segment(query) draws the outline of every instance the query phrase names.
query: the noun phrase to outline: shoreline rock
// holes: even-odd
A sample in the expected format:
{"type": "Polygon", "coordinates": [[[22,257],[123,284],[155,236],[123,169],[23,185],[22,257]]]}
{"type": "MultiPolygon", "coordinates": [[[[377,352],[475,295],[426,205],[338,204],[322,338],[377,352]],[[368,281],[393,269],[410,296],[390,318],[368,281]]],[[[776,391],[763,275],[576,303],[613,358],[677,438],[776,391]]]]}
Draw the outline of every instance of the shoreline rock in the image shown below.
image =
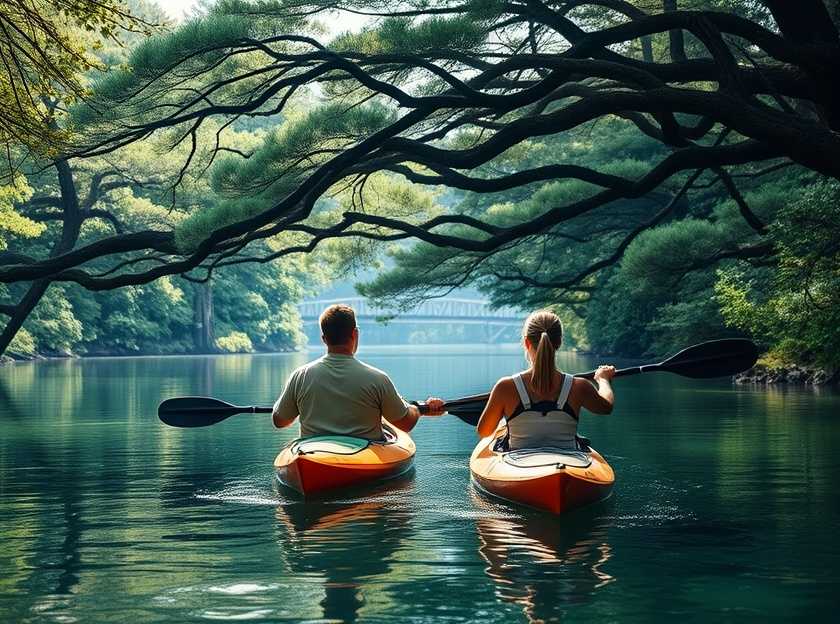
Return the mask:
{"type": "Polygon", "coordinates": [[[734,376],[733,381],[738,384],[763,384],[767,385],[780,384],[805,385],[819,386],[838,383],[838,373],[819,368],[812,368],[795,365],[785,366],[770,366],[759,363],[750,369],[734,376]]]}

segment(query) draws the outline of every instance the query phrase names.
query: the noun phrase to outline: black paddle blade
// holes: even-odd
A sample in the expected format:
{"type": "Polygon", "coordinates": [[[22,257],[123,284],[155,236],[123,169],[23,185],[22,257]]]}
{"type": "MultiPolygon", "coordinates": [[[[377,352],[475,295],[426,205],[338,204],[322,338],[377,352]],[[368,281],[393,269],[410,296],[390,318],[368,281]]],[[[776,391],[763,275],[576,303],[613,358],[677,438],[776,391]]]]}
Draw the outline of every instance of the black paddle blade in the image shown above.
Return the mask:
{"type": "Polygon", "coordinates": [[[163,401],[158,408],[159,419],[166,424],[175,427],[199,427],[213,425],[231,416],[251,408],[244,408],[232,405],[220,400],[209,397],[178,397],[163,401]]]}
{"type": "Polygon", "coordinates": [[[473,426],[477,425],[481,415],[489,399],[489,394],[480,394],[453,400],[445,403],[445,408],[448,413],[455,416],[464,422],[473,426]]]}
{"type": "Polygon", "coordinates": [[[730,376],[748,369],[754,365],[758,357],[758,347],[749,339],[721,339],[706,342],[684,349],[655,367],[656,370],[663,370],[687,377],[699,379],[730,376]]]}

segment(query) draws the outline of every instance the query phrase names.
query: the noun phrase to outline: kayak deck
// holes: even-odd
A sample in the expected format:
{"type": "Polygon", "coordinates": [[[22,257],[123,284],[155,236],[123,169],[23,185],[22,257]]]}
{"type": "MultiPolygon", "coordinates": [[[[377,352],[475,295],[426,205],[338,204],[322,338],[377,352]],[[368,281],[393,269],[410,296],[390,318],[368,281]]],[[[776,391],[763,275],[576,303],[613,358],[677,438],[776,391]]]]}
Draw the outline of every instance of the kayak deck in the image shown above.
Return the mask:
{"type": "Polygon", "coordinates": [[[381,442],[347,436],[316,436],[294,440],[285,446],[275,459],[274,465],[278,481],[306,497],[337,489],[358,486],[400,476],[412,467],[415,452],[415,445],[407,433],[383,423],[386,439],[381,442]]]}
{"type": "Polygon", "coordinates": [[[493,450],[505,433],[503,425],[493,435],[481,440],[476,447],[470,459],[470,468],[473,482],[481,491],[506,501],[558,514],[562,513],[604,500],[611,494],[614,481],[614,472],[604,458],[595,450],[580,451],[555,449],[541,449],[507,452],[493,450]]]}

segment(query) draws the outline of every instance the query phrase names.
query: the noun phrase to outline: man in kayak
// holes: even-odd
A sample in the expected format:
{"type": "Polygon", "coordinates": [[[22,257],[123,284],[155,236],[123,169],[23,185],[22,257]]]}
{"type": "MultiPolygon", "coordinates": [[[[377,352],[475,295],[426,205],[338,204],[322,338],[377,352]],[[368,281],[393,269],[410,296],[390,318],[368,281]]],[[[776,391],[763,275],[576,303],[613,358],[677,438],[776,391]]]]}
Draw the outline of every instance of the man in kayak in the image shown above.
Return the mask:
{"type": "MultiPolygon", "coordinates": [[[[345,435],[377,440],[383,439],[382,418],[404,431],[411,431],[421,415],[417,406],[406,403],[398,393],[387,374],[354,358],[360,339],[353,309],[345,305],[331,305],[321,314],[319,322],[327,353],[322,357],[295,370],[291,375],[284,390],[273,407],[273,422],[277,428],[288,427],[300,416],[301,437],[317,435],[345,435]]],[[[443,400],[429,397],[427,415],[439,415],[443,413],[443,400]]]]}

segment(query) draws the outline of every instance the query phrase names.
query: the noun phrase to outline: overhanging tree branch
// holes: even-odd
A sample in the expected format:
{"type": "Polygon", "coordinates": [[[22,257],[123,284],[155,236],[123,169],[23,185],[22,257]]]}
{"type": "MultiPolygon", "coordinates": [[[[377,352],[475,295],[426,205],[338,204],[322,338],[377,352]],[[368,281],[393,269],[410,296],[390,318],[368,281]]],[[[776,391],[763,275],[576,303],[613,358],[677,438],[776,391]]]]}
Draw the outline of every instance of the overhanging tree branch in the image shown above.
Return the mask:
{"type": "MultiPolygon", "coordinates": [[[[329,90],[349,113],[372,101],[393,113],[386,125],[317,142],[280,165],[276,177],[255,177],[250,187],[265,207],[224,222],[191,248],[179,248],[175,232],[124,231],[50,258],[34,261],[0,254],[0,282],[51,279],[75,281],[93,290],[143,283],[158,277],[263,257],[242,255],[250,243],[288,232],[309,235],[309,239],[271,255],[275,257],[314,250],[321,241],[352,236],[387,241],[412,237],[437,245],[486,255],[526,237],[539,235],[618,200],[637,199],[653,192],[680,171],[713,169],[734,198],[747,222],[758,232],[765,226],[749,209],[730,177],[722,168],[780,158],[840,179],[840,140],[830,118],[806,114],[807,106],[779,106],[780,96],[830,112],[835,105],[822,76],[840,60],[840,46],[830,36],[811,42],[786,34],[728,12],[671,10],[649,16],[623,0],[575,1],[558,5],[531,0],[501,4],[498,15],[481,17],[482,40],[463,46],[364,51],[347,44],[329,46],[307,35],[261,32],[197,47],[139,73],[138,82],[117,96],[100,132],[72,154],[92,158],[168,130],[189,148],[176,185],[194,164],[198,128],[210,120],[222,129],[237,118],[284,114],[294,97],[307,87],[329,90]],[[514,225],[501,226],[477,215],[449,214],[419,223],[385,214],[348,211],[329,224],[311,222],[316,203],[362,174],[391,171],[416,184],[441,186],[481,193],[495,193],[554,180],[580,180],[600,187],[589,198],[554,207],[514,225]],[[507,151],[526,142],[577,131],[602,119],[624,117],[671,153],[635,180],[563,161],[495,174],[475,173],[501,159],[507,151]],[[628,21],[584,31],[570,10],[589,4],[607,8],[628,21]],[[671,58],[655,59],[649,49],[640,59],[631,52],[655,36],[671,37],[671,58]],[[703,146],[716,127],[733,135],[732,144],[703,146]],[[752,65],[740,64],[732,50],[732,40],[755,53],[752,65]],[[292,179],[295,183],[273,197],[268,193],[275,183],[292,179]],[[142,262],[143,253],[154,259],[152,268],[142,262]],[[691,33],[689,52],[683,34],[691,33]]],[[[119,227],[111,212],[91,212],[93,201],[110,187],[100,179],[90,189],[79,214],[104,218],[119,227]]],[[[471,15],[470,5],[382,13],[396,16],[471,15]]],[[[618,247],[623,251],[637,233],[660,222],[660,212],[642,219],[618,247]]],[[[247,153],[217,140],[208,166],[219,151],[247,153]]],[[[316,14],[327,7],[314,3],[304,10],[316,14]]]]}

